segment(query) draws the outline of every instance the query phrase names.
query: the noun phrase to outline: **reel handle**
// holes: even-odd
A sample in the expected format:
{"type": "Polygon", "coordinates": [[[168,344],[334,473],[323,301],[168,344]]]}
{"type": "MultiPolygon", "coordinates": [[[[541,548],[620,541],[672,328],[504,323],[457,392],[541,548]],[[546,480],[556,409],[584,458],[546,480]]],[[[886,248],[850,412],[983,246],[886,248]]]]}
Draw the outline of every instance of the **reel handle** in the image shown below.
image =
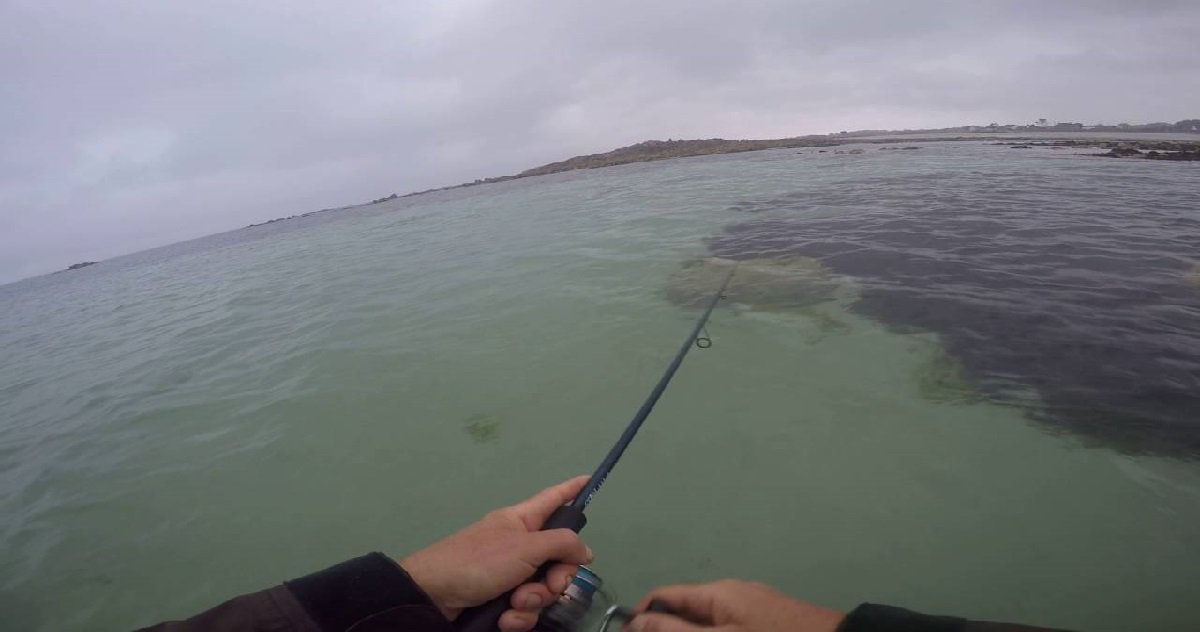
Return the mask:
{"type": "MultiPolygon", "coordinates": [[[[496,632],[498,628],[498,621],[501,615],[510,608],[513,589],[482,605],[465,610],[454,622],[456,632],[496,632]]],[[[542,526],[540,530],[548,530],[566,528],[578,533],[586,524],[587,520],[581,509],[567,504],[556,509],[542,526]]],[[[523,583],[541,581],[555,562],[551,561],[542,565],[534,575],[523,583]]]]}
{"type": "MultiPolygon", "coordinates": [[[[609,608],[602,619],[599,627],[598,632],[607,632],[612,622],[617,620],[627,622],[636,617],[638,613],[629,608],[617,605],[614,605],[609,608]]],[[[673,611],[663,602],[659,600],[652,600],[647,607],[646,612],[674,615],[673,611]]]]}

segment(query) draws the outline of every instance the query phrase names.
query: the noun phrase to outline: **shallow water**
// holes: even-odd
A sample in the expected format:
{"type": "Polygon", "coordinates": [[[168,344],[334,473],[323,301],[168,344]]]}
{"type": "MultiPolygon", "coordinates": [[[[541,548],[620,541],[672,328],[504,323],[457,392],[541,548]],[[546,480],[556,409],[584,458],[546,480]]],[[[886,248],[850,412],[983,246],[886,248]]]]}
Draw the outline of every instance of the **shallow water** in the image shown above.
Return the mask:
{"type": "MultiPolygon", "coordinates": [[[[683,262],[710,255],[737,224],[760,221],[845,223],[861,233],[865,218],[889,215],[935,226],[930,208],[953,220],[982,213],[1052,217],[1064,232],[1143,207],[1148,230],[1197,221],[1200,173],[1193,165],[1117,161],[1048,150],[1016,151],[979,143],[941,143],[906,152],[868,150],[861,156],[776,151],[625,166],[489,185],[223,234],[0,288],[0,611],[13,630],[118,630],[191,613],[240,591],[253,590],[375,548],[400,556],[496,506],[595,465],[651,387],[697,314],[668,300],[663,287],[683,262]],[[1060,213],[1094,190],[1086,212],[1060,213]],[[913,197],[939,183],[928,208],[913,197]]],[[[897,323],[896,310],[869,310],[871,288],[900,286],[936,304],[946,287],[863,265],[850,251],[827,263],[851,291],[826,304],[789,311],[733,304],[719,308],[709,327],[715,346],[692,355],[592,507],[586,537],[598,556],[596,569],[624,601],[659,583],[739,576],[769,581],[798,596],[845,609],[865,599],[957,614],[1099,630],[1190,628],[1200,624],[1192,604],[1200,595],[1200,471],[1192,449],[1128,449],[1051,416],[1041,384],[1012,375],[1003,399],[988,389],[991,368],[963,352],[955,322],[897,323]]],[[[1175,336],[1170,389],[1194,400],[1195,303],[1165,290],[1159,265],[1140,278],[1156,317],[1113,332],[1137,351],[1138,337],[1175,336]]],[[[997,299],[973,276],[959,289],[963,306],[997,299]]],[[[1162,256],[1200,259],[1196,243],[1165,245],[1162,256]]],[[[993,260],[996,274],[1042,274],[1002,258],[993,260]]],[[[1097,285],[1092,267],[1065,263],[1080,285],[1097,285]]],[[[1054,252],[1057,241],[1014,238],[1025,250],[1054,252]]],[[[794,248],[798,232],[772,227],[749,243],[777,234],[794,248]]],[[[913,255],[971,244],[910,244],[913,255]]],[[[1138,269],[1117,266],[1124,287],[1139,284],[1138,269]]],[[[1146,232],[1104,221],[1132,241],[1146,232]]],[[[830,244],[856,233],[830,233],[830,244]]]]}

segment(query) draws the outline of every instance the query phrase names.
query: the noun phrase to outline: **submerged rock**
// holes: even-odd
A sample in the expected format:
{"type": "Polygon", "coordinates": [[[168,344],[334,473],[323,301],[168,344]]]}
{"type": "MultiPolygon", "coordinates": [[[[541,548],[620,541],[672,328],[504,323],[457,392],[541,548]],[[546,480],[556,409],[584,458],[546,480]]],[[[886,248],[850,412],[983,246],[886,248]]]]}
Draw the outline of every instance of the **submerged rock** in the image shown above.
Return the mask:
{"type": "Polygon", "coordinates": [[[834,299],[837,285],[831,278],[828,270],[817,259],[801,256],[791,256],[779,258],[757,258],[738,261],[717,257],[698,259],[687,262],[667,281],[666,294],[675,303],[695,307],[705,305],[719,287],[734,265],[739,266],[725,293],[730,301],[760,308],[779,309],[792,309],[810,306],[834,299]]]}
{"type": "Polygon", "coordinates": [[[951,404],[971,404],[980,402],[985,399],[970,383],[965,376],[965,369],[958,359],[946,353],[939,343],[931,342],[925,348],[920,350],[926,357],[917,372],[917,392],[919,397],[928,401],[951,404]]]}
{"type": "Polygon", "coordinates": [[[853,333],[853,326],[846,320],[843,315],[829,309],[826,304],[822,304],[799,309],[795,311],[808,322],[812,328],[805,336],[805,340],[810,344],[816,344],[822,342],[830,335],[843,336],[853,333]]]}

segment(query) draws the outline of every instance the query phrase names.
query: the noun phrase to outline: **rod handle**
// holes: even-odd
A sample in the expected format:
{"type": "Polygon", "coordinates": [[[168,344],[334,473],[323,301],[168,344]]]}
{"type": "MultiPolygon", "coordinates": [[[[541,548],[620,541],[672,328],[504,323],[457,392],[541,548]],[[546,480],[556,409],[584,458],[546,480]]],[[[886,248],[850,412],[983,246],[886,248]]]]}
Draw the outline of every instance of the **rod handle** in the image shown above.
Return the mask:
{"type": "MultiPolygon", "coordinates": [[[[463,611],[455,621],[454,626],[458,632],[497,632],[499,618],[506,610],[510,609],[513,589],[486,603],[463,611]]],[[[566,528],[578,533],[583,529],[587,521],[582,509],[568,505],[557,508],[542,526],[540,530],[549,530],[566,528]]],[[[551,561],[542,565],[535,574],[522,584],[543,580],[555,562],[551,561]]]]}

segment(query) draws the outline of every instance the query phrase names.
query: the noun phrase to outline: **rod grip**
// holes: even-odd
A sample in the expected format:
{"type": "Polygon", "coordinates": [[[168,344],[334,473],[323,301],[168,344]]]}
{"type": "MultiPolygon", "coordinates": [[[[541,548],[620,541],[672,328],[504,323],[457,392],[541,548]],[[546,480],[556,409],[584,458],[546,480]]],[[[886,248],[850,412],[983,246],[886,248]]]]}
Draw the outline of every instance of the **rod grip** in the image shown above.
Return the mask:
{"type": "MultiPolygon", "coordinates": [[[[509,608],[514,588],[484,604],[463,611],[455,621],[454,626],[458,632],[497,632],[499,617],[509,608]]],[[[587,521],[582,509],[570,505],[557,508],[542,526],[540,530],[549,530],[566,528],[578,533],[583,529],[587,521]]],[[[542,565],[535,574],[521,584],[544,580],[548,571],[557,562],[549,561],[542,565]]]]}

